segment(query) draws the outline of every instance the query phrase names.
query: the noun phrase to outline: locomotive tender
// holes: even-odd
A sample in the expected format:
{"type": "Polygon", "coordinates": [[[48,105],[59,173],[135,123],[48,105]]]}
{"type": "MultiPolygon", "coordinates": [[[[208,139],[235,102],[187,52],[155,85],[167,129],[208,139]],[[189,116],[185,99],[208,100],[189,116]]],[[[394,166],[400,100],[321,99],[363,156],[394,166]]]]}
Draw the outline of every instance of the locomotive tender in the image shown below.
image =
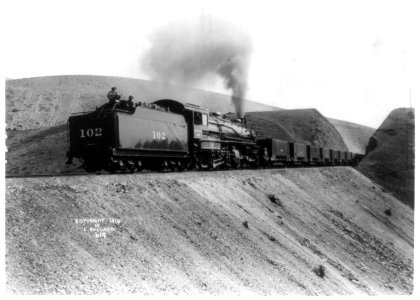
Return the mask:
{"type": "Polygon", "coordinates": [[[217,113],[212,113],[195,105],[163,98],[150,104],[129,108],[123,100],[117,105],[106,104],[91,112],[72,115],[68,121],[68,140],[67,163],[72,163],[73,157],[83,161],[83,168],[90,172],[98,171],[103,169],[109,172],[126,171],[134,172],[142,169],[163,170],[168,168],[173,170],[194,169],[207,169],[270,166],[355,164],[356,156],[349,152],[317,147],[298,143],[271,139],[257,139],[255,132],[244,125],[243,119],[231,120],[222,117],[217,113]]]}

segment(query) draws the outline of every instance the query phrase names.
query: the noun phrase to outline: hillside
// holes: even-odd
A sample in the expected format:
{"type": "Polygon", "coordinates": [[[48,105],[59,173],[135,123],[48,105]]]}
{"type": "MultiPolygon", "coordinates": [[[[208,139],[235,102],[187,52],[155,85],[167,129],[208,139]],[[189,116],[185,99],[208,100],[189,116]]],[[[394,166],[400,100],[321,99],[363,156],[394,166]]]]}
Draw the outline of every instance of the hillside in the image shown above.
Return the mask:
{"type": "Polygon", "coordinates": [[[118,176],[91,176],[6,179],[6,269],[7,291],[16,294],[101,294],[134,293],[142,295],[229,295],[233,294],[284,295],[387,295],[410,294],[413,290],[413,210],[386,193],[378,186],[352,168],[338,167],[319,169],[257,170],[220,172],[149,174],[118,176]],[[93,230],[100,230],[107,236],[96,238],[93,230]],[[86,218],[103,223],[79,223],[86,218]]]}
{"type": "Polygon", "coordinates": [[[59,125],[48,128],[28,130],[7,131],[6,145],[8,150],[6,153],[6,175],[10,176],[23,175],[58,174],[73,173],[85,173],[84,169],[80,169],[80,163],[69,166],[65,164],[66,160],[67,142],[67,130],[66,125],[59,125]]]}
{"type": "Polygon", "coordinates": [[[414,154],[415,120],[414,109],[406,108],[399,108],[392,111],[370,139],[367,149],[367,154],[359,166],[360,171],[367,176],[371,178],[389,190],[399,199],[411,207],[414,207],[414,154]]]}
{"type": "MultiPolygon", "coordinates": [[[[72,113],[93,110],[98,106],[108,101],[106,95],[112,86],[116,86],[123,94],[123,98],[133,95],[136,101],[143,101],[150,102],[160,99],[168,98],[203,106],[211,111],[234,112],[234,108],[228,95],[151,81],[118,77],[75,75],[73,76],[56,76],[11,80],[6,81],[6,117],[7,129],[23,130],[47,127],[64,124],[72,113]]],[[[277,108],[251,101],[245,101],[245,111],[273,110],[277,108]]]]}
{"type": "Polygon", "coordinates": [[[358,124],[345,121],[328,118],[328,120],[337,130],[341,135],[349,151],[356,153],[364,154],[368,143],[370,138],[374,133],[376,129],[358,124]]]}
{"type": "Polygon", "coordinates": [[[340,134],[332,124],[322,115],[315,109],[301,109],[297,110],[287,110],[256,112],[250,112],[246,114],[247,124],[251,126],[255,129],[259,137],[271,137],[288,141],[294,141],[311,145],[345,150],[346,146],[343,139],[340,134]]]}

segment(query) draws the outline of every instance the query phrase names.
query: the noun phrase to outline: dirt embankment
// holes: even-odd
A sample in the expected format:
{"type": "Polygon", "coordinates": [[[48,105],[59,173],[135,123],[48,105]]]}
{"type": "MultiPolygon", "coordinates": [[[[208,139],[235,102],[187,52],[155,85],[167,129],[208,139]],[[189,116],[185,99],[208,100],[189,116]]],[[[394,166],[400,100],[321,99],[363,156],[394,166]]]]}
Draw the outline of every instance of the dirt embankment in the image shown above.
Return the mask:
{"type": "Polygon", "coordinates": [[[118,293],[163,294],[282,294],[324,295],[339,294],[410,294],[413,288],[413,211],[353,169],[345,167],[328,168],[160,174],[149,174],[45,178],[7,179],[6,206],[6,256],[7,288],[9,292],[21,294],[67,294],[118,293]],[[92,223],[80,223],[84,218],[104,219],[97,227],[92,223]],[[107,236],[97,238],[94,233],[103,233],[107,236]]]}
{"type": "Polygon", "coordinates": [[[399,199],[414,209],[414,154],[415,120],[414,109],[408,108],[400,108],[392,111],[370,139],[367,149],[367,154],[360,164],[359,168],[362,173],[371,178],[389,190],[399,199]]]}
{"type": "MultiPolygon", "coordinates": [[[[7,129],[18,130],[36,129],[64,124],[72,113],[94,110],[96,106],[100,106],[107,101],[106,94],[115,85],[123,95],[123,99],[127,99],[129,95],[133,95],[136,101],[150,102],[160,99],[173,99],[198,105],[213,111],[228,112],[235,112],[234,108],[228,95],[145,80],[118,77],[73,75],[75,76],[53,76],[11,80],[6,80],[6,117],[7,129]]],[[[245,101],[245,111],[274,110],[278,108],[251,101],[245,101]]]]}
{"type": "Polygon", "coordinates": [[[341,150],[347,149],[343,139],[335,127],[321,114],[315,109],[300,109],[298,110],[285,110],[277,111],[255,112],[250,112],[246,114],[247,124],[251,126],[256,130],[258,137],[270,137],[288,141],[294,141],[321,147],[326,147],[341,150]]]}
{"type": "Polygon", "coordinates": [[[65,124],[58,126],[54,126],[50,128],[18,131],[7,131],[7,136],[6,144],[8,151],[6,154],[7,165],[6,163],[6,175],[13,176],[51,174],[81,173],[85,173],[84,169],[79,168],[81,164],[65,165],[66,160],[67,142],[67,129],[65,124]]]}
{"type": "Polygon", "coordinates": [[[375,133],[375,129],[370,127],[345,121],[328,118],[328,120],[338,131],[342,137],[349,151],[356,153],[365,154],[366,148],[368,144],[369,138],[375,133]]]}

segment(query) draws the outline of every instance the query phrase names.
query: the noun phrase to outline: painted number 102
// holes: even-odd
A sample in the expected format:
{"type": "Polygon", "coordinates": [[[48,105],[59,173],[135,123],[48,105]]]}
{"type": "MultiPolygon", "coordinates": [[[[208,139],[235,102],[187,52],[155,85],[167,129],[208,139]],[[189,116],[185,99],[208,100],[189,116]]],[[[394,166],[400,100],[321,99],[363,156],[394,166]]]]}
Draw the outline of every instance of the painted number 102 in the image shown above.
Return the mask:
{"type": "Polygon", "coordinates": [[[95,129],[90,128],[88,129],[80,129],[80,137],[83,138],[87,137],[91,137],[96,136],[94,137],[102,136],[102,128],[93,128],[95,129]]]}
{"type": "Polygon", "coordinates": [[[153,134],[153,139],[157,139],[164,140],[166,139],[166,134],[165,132],[153,131],[152,130],[153,134]]]}

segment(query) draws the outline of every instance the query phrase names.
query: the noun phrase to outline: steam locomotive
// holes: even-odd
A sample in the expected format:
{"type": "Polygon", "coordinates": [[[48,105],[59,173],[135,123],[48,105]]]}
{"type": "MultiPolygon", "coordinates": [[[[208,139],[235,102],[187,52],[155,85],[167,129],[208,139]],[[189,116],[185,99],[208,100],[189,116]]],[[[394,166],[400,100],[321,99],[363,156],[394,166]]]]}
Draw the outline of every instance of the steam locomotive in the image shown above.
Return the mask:
{"type": "Polygon", "coordinates": [[[139,103],[134,107],[129,107],[124,99],[113,105],[107,103],[91,112],[72,115],[68,121],[68,139],[67,164],[71,164],[74,157],[83,161],[83,168],[89,172],[104,170],[111,173],[123,171],[134,172],[146,169],[155,171],[168,169],[173,170],[195,169],[202,170],[279,166],[320,165],[348,165],[356,163],[358,157],[350,152],[316,147],[309,145],[273,139],[258,139],[254,130],[247,128],[245,119],[229,119],[217,113],[212,113],[196,105],[168,99],[162,99],[149,104],[139,103]]]}

